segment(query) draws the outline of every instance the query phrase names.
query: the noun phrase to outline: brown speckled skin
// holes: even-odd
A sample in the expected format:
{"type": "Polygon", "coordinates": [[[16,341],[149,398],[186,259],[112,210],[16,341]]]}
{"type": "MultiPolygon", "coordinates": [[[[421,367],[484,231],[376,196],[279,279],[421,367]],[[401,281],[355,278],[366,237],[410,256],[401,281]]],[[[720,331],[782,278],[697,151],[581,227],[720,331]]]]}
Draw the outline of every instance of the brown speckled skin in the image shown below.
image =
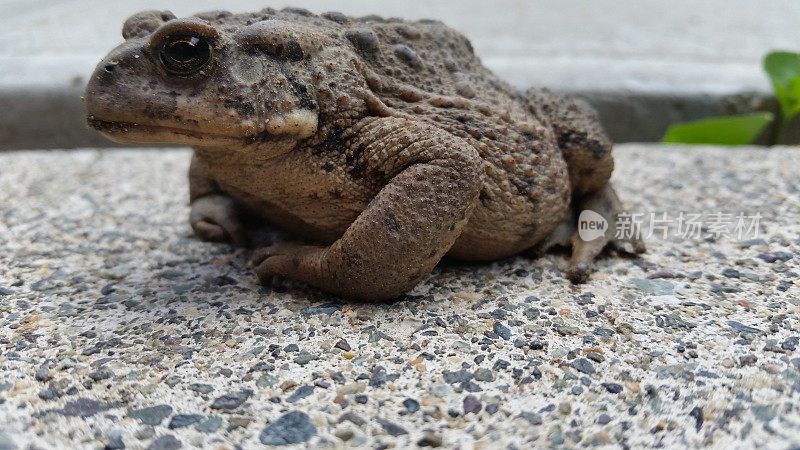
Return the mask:
{"type": "MultiPolygon", "coordinates": [[[[316,15],[300,9],[266,10],[251,14],[207,13],[181,20],[166,12],[146,11],[130,18],[122,30],[126,40],[99,64],[85,92],[90,123],[115,140],[126,142],[172,142],[193,145],[195,152],[190,171],[191,224],[200,238],[246,245],[246,232],[239,218],[239,203],[307,243],[282,243],[258,251],[255,258],[262,281],[276,274],[296,278],[338,295],[369,299],[393,298],[414,286],[445,254],[465,260],[490,260],[507,257],[544,243],[582,202],[597,201],[612,219],[619,203],[607,183],[613,167],[610,143],[591,109],[581,103],[542,90],[516,91],[484,68],[465,37],[437,21],[409,22],[375,17],[351,18],[335,13],[316,15]],[[186,32],[204,37],[212,47],[211,63],[189,76],[170,75],[158,58],[163,41],[186,32]]],[[[605,240],[572,262],[570,276],[577,282],[586,278],[592,260],[605,244],[605,240]]],[[[581,245],[573,240],[574,256],[581,245]]]]}

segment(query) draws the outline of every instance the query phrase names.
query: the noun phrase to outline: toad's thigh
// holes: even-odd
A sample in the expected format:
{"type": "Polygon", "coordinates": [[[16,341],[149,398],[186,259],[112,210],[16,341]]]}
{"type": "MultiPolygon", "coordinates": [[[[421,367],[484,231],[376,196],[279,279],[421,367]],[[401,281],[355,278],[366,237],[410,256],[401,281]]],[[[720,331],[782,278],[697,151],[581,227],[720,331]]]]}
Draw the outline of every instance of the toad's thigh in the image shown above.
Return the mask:
{"type": "Polygon", "coordinates": [[[546,197],[535,203],[514,199],[497,204],[482,202],[477,206],[465,228],[448,253],[452,257],[463,260],[486,261],[509,257],[534,246],[551,233],[568,214],[569,202],[564,202],[562,197],[553,195],[551,199],[546,197]]]}

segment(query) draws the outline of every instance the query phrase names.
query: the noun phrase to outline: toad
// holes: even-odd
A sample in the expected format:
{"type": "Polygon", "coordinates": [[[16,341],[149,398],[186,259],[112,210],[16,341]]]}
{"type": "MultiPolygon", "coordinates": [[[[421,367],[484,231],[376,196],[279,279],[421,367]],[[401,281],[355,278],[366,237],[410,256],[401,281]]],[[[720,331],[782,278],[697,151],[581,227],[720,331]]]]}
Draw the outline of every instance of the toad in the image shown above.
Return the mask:
{"type": "Polygon", "coordinates": [[[557,244],[572,248],[567,276],[576,284],[589,278],[594,260],[608,244],[627,252],[644,252],[643,243],[633,234],[617,240],[612,230],[622,206],[609,181],[614,166],[611,143],[594,112],[586,103],[541,89],[519,92],[484,68],[466,37],[436,20],[409,21],[371,16],[355,18],[334,12],[317,15],[298,8],[241,14],[216,11],[179,19],[167,11],[145,11],[128,18],[122,29],[124,41],[99,63],[85,91],[89,124],[115,141],[189,144],[195,150],[189,171],[190,223],[199,239],[249,245],[243,214],[254,214],[268,224],[290,233],[294,238],[254,250],[254,265],[262,283],[278,275],[300,280],[328,292],[345,297],[376,300],[396,297],[414,287],[445,256],[466,261],[487,261],[507,258],[530,249],[541,251],[557,244]],[[587,242],[580,238],[576,225],[579,211],[592,210],[611,225],[603,235],[587,242]]]}

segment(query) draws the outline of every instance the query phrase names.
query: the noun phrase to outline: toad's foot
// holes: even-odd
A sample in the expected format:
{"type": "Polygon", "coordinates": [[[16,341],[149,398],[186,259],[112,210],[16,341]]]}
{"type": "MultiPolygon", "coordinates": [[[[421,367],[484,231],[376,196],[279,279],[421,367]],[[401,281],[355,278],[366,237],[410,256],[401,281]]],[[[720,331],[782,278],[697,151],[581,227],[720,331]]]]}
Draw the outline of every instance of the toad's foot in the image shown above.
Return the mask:
{"type": "Polygon", "coordinates": [[[325,248],[297,243],[289,242],[280,242],[273,245],[255,250],[251,257],[252,264],[256,267],[256,271],[260,281],[265,285],[274,275],[303,272],[306,277],[313,276],[319,271],[319,267],[324,257],[325,248]]]}
{"type": "Polygon", "coordinates": [[[568,277],[574,283],[582,283],[587,280],[593,268],[593,261],[607,245],[613,246],[616,250],[631,254],[643,253],[646,249],[641,237],[640,231],[635,223],[629,223],[630,226],[624,226],[620,215],[623,211],[621,203],[617,195],[611,186],[607,185],[601,189],[582,198],[578,204],[580,214],[578,222],[578,228],[570,239],[572,254],[568,271],[568,277]],[[602,226],[605,222],[604,229],[594,232],[592,223],[602,226]]]}
{"type": "Polygon", "coordinates": [[[191,203],[190,223],[195,233],[200,239],[208,241],[233,243],[234,245],[244,247],[247,243],[246,232],[239,218],[234,199],[224,195],[210,195],[196,199],[191,203]]]}
{"type": "Polygon", "coordinates": [[[554,246],[568,246],[573,248],[567,277],[575,284],[586,282],[593,269],[593,261],[608,246],[619,252],[629,254],[639,254],[647,251],[636,223],[622,220],[622,204],[611,186],[607,185],[598,191],[589,194],[576,201],[576,217],[571,217],[557,228],[536,250],[540,254],[554,246]]]}

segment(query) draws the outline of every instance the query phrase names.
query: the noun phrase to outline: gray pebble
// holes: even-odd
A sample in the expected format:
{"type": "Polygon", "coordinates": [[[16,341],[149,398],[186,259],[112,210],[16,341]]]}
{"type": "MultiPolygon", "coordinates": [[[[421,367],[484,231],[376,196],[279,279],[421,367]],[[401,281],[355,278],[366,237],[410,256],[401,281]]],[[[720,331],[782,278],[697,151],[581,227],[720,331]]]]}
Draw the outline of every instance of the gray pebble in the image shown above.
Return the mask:
{"type": "Polygon", "coordinates": [[[150,444],[147,448],[147,450],[176,450],[182,448],[182,442],[176,438],[172,435],[165,435],[158,438],[150,444]]]}
{"type": "Polygon", "coordinates": [[[121,450],[126,448],[122,438],[121,434],[117,434],[110,436],[103,450],[121,450]]]}
{"type": "Polygon", "coordinates": [[[222,423],[222,417],[209,417],[209,418],[197,424],[195,427],[196,430],[205,433],[212,433],[216,431],[220,427],[222,423]]]}
{"type": "Polygon", "coordinates": [[[335,347],[340,349],[344,351],[349,351],[351,350],[351,346],[349,344],[345,339],[340,339],[335,345],[335,347]]]}
{"type": "Polygon", "coordinates": [[[44,400],[51,400],[55,398],[59,397],[63,395],[63,391],[56,389],[46,389],[39,391],[38,396],[38,397],[44,400]]]}
{"type": "Polygon", "coordinates": [[[758,334],[764,334],[764,332],[757,328],[751,327],[736,321],[730,320],[732,321],[728,321],[728,325],[736,331],[743,333],[758,334]]]}
{"type": "Polygon", "coordinates": [[[722,275],[728,278],[738,278],[740,277],[740,273],[738,270],[731,268],[727,268],[722,271],[722,275]]]}
{"type": "Polygon", "coordinates": [[[193,383],[188,386],[190,390],[198,392],[202,394],[206,394],[210,393],[214,391],[214,387],[208,384],[197,383],[193,383]]]}
{"type": "Polygon", "coordinates": [[[311,395],[314,390],[314,386],[310,385],[306,385],[298,388],[285,400],[289,403],[294,403],[298,401],[311,395]]]}
{"type": "Polygon", "coordinates": [[[197,414],[178,414],[172,417],[168,425],[168,429],[173,429],[186,427],[197,423],[203,420],[204,416],[197,414]]]}
{"type": "Polygon", "coordinates": [[[464,414],[472,413],[477,414],[481,411],[482,407],[482,403],[478,398],[473,395],[467,395],[464,399],[462,403],[464,414]]]}
{"type": "Polygon", "coordinates": [[[413,413],[417,412],[420,408],[420,406],[419,402],[413,399],[410,398],[406,398],[402,403],[408,411],[408,412],[413,413]]]}
{"type": "Polygon", "coordinates": [[[267,445],[285,445],[306,442],[316,435],[317,429],[306,413],[299,411],[292,411],[285,414],[269,425],[262,430],[259,437],[262,444],[267,445]]]}
{"type": "Polygon", "coordinates": [[[160,424],[166,418],[172,414],[173,409],[170,405],[163,404],[130,411],[128,414],[129,417],[139,420],[142,424],[155,426],[160,424]]]}
{"type": "Polygon", "coordinates": [[[294,362],[300,365],[305,365],[312,361],[317,360],[318,356],[302,351],[294,360],[294,362]]]}
{"type": "Polygon", "coordinates": [[[569,365],[580,372],[590,375],[596,372],[594,367],[590,361],[585,358],[578,358],[569,365]]]}
{"type": "Polygon", "coordinates": [[[99,381],[110,378],[114,375],[112,371],[104,367],[102,367],[89,374],[90,378],[95,381],[99,381]]]}
{"type": "Polygon", "coordinates": [[[493,331],[499,336],[505,340],[509,340],[511,336],[511,330],[506,326],[500,322],[496,320],[493,327],[493,331]]]}
{"type": "Polygon", "coordinates": [[[217,409],[232,410],[237,408],[252,395],[252,390],[244,390],[236,393],[226,394],[216,398],[210,407],[213,409],[217,409]]]}
{"type": "Polygon", "coordinates": [[[408,434],[408,432],[402,427],[396,424],[385,419],[379,418],[374,419],[381,425],[386,432],[392,436],[398,436],[408,434]]]}
{"type": "Polygon", "coordinates": [[[51,378],[50,372],[49,368],[45,365],[42,365],[36,372],[34,376],[37,381],[42,381],[40,382],[46,381],[51,378]]]}
{"type": "Polygon", "coordinates": [[[494,375],[493,371],[485,368],[478,368],[474,373],[474,377],[476,381],[489,382],[494,381],[494,375]]]}
{"type": "MultiPolygon", "coordinates": [[[[534,425],[541,425],[543,422],[542,415],[531,412],[524,411],[519,415],[531,424],[534,425]]],[[[487,409],[488,412],[488,406],[487,409]]]]}
{"type": "Polygon", "coordinates": [[[443,376],[446,383],[453,384],[469,381],[473,378],[473,374],[465,370],[461,370],[453,372],[443,371],[443,376]]]}

